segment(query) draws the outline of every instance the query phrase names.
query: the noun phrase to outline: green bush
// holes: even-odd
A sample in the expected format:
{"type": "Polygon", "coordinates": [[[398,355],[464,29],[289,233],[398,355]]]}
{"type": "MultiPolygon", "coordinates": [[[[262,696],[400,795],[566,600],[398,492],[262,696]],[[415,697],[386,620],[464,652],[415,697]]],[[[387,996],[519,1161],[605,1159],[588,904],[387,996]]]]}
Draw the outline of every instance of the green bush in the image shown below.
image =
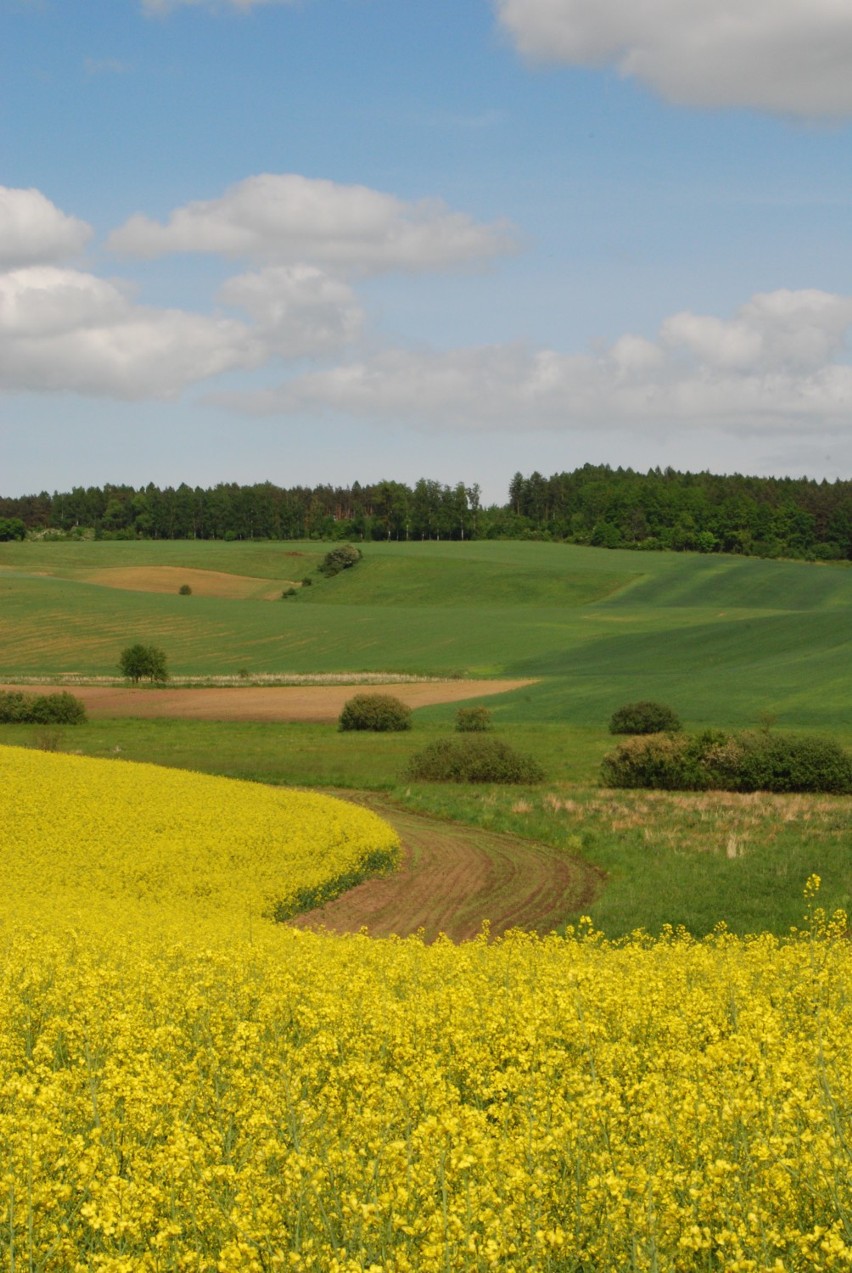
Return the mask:
{"type": "Polygon", "coordinates": [[[347,701],[339,718],[339,729],[345,731],[358,731],[395,732],[411,729],[411,709],[394,696],[381,694],[360,694],[347,701]]]}
{"type": "Polygon", "coordinates": [[[15,691],[0,692],[0,722],[7,723],[64,724],[78,724],[86,721],[86,710],[84,704],[67,691],[45,695],[27,694],[15,691]]]}
{"type": "Polygon", "coordinates": [[[433,782],[527,784],[544,781],[545,775],[539,763],[531,757],[518,753],[506,743],[492,737],[475,737],[463,739],[446,738],[437,740],[411,758],[406,775],[409,779],[433,782]]]}
{"type": "Polygon", "coordinates": [[[698,766],[688,736],[656,733],[628,739],[602,760],[601,776],[604,786],[628,788],[652,788],[666,790],[698,790],[707,786],[706,775],[698,766]]]}
{"type": "Polygon", "coordinates": [[[663,704],[651,701],[640,701],[635,703],[627,704],[618,709],[611,718],[609,725],[609,733],[620,734],[640,735],[666,732],[677,732],[682,728],[680,720],[671,708],[663,704]]]}
{"type": "Polygon", "coordinates": [[[484,707],[472,707],[466,708],[462,707],[457,710],[455,727],[458,732],[485,732],[491,728],[491,711],[484,707]]]}
{"type": "Polygon", "coordinates": [[[735,737],[733,744],[719,754],[708,755],[706,762],[714,778],[735,778],[738,791],[811,792],[843,794],[852,792],[852,757],[834,740],[815,736],[747,732],[735,737]]]}
{"type": "Polygon", "coordinates": [[[637,787],[673,790],[726,790],[739,792],[810,793],[852,794],[852,757],[836,741],[807,735],[792,735],[750,732],[727,734],[720,731],[707,731],[694,737],[658,735],[629,739],[603,759],[601,773],[603,784],[615,787],[637,787]]]}
{"type": "Polygon", "coordinates": [[[179,595],[188,596],[192,594],[192,587],[188,584],[182,584],[179,589],[179,595]]]}
{"type": "Polygon", "coordinates": [[[362,557],[362,551],[350,544],[343,544],[329,551],[318,568],[320,572],[328,577],[333,577],[343,570],[355,566],[362,557]]]}

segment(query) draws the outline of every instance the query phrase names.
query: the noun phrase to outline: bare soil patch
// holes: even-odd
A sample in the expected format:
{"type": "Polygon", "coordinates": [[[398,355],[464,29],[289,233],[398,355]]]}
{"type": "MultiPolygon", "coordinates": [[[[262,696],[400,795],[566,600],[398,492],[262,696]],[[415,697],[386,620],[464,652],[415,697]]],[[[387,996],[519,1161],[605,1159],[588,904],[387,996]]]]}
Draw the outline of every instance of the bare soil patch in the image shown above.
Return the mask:
{"type": "Polygon", "coordinates": [[[588,907],[603,885],[603,873],[592,865],[560,853],[546,845],[401,810],[376,796],[353,797],[368,806],[396,827],[403,844],[403,866],[391,876],[365,881],[335,900],[289,921],[295,927],[340,933],[357,932],[366,927],[372,937],[405,936],[420,932],[428,942],[443,934],[457,942],[477,936],[486,920],[495,937],[515,927],[546,933],[588,907]]]}
{"type": "MultiPolygon", "coordinates": [[[[74,696],[82,701],[92,719],[123,717],[194,719],[198,720],[259,722],[273,721],[326,723],[336,721],[346,701],[364,690],[364,686],[342,685],[316,686],[238,686],[222,688],[154,688],[146,686],[73,686],[74,696]]],[[[453,680],[397,684],[370,684],[369,692],[392,694],[412,708],[467,700],[472,698],[503,693],[531,683],[524,680],[453,680]]],[[[32,693],[34,687],[7,685],[0,688],[32,693]]],[[[39,686],[38,693],[50,692],[50,686],[39,686]]]]}
{"type": "Polygon", "coordinates": [[[125,590],[177,594],[182,585],[188,585],[192,590],[192,595],[227,599],[278,600],[284,588],[294,585],[292,580],[272,580],[207,570],[168,566],[141,566],[102,569],[88,573],[83,577],[85,582],[125,590]]]}

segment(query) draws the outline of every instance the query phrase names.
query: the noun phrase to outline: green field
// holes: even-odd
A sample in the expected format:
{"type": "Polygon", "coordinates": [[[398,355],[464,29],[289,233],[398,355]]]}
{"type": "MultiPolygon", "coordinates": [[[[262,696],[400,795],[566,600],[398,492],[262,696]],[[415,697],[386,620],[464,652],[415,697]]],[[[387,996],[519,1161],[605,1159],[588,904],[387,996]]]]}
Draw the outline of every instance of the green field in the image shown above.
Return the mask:
{"type": "Polygon", "coordinates": [[[548,544],[488,541],[469,543],[370,544],[360,565],[329,581],[315,574],[323,545],[168,542],[0,544],[0,678],[75,672],[93,676],[115,673],[120,648],[138,639],[163,646],[173,675],[228,673],[377,671],[539,678],[539,685],[502,699],[493,709],[500,722],[543,721],[598,726],[623,702],[646,697],[669,700],[689,725],[748,726],[769,713],[787,728],[848,729],[851,720],[852,571],[846,566],[678,554],[643,554],[548,544]],[[288,600],[266,601],[132,591],[84,581],[91,573],[158,566],[215,571],[270,581],[313,575],[317,582],[288,600]]]}
{"type": "MultiPolygon", "coordinates": [[[[536,789],[440,787],[407,782],[404,771],[410,753],[453,726],[456,704],[419,709],[410,735],[339,734],[333,725],[112,720],[66,730],[47,744],[125,760],[145,760],[275,783],[382,791],[395,804],[547,843],[604,868],[608,884],[590,911],[594,920],[609,935],[679,923],[701,934],[723,920],[735,931],[786,931],[800,916],[802,883],[814,871],[823,877],[823,902],[852,909],[852,798],[604,792],[597,784],[600,759],[614,741],[605,728],[614,708],[637,698],[657,698],[673,706],[688,727],[748,727],[774,720],[779,728],[826,733],[852,746],[852,572],[848,567],[668,554],[641,554],[519,542],[371,544],[359,566],[329,581],[316,573],[325,545],[148,543],[0,544],[0,679],[77,672],[92,676],[115,674],[120,648],[136,640],[162,645],[174,676],[274,672],[371,671],[535,677],[536,683],[514,693],[480,700],[491,710],[498,735],[540,760],[549,782],[536,789]],[[316,582],[288,600],[265,601],[134,591],[85,582],[93,572],[163,567],[212,571],[269,581],[311,574],[316,582]]],[[[36,727],[0,726],[0,742],[44,745],[36,727]]]]}

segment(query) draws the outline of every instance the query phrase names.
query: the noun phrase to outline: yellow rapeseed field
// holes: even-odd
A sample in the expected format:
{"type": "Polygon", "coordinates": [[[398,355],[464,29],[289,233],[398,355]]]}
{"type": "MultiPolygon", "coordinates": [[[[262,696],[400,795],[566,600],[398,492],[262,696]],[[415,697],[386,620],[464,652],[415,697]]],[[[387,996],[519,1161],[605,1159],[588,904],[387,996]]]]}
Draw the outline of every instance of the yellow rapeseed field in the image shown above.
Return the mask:
{"type": "Polygon", "coordinates": [[[0,1266],[8,1270],[231,1273],[295,1270],[318,1273],[452,1273],[457,1270],[610,1272],[846,1270],[852,1267],[852,957],[843,916],[822,916],[811,880],[804,931],[788,938],[736,939],[722,931],[700,942],[678,932],[608,944],[585,923],[565,938],[521,934],[463,944],[318,936],[264,918],[353,871],[377,850],[392,858],[394,837],[379,821],[334,801],[133,765],[0,748],[0,834],[4,880],[0,914],[0,1266]]]}

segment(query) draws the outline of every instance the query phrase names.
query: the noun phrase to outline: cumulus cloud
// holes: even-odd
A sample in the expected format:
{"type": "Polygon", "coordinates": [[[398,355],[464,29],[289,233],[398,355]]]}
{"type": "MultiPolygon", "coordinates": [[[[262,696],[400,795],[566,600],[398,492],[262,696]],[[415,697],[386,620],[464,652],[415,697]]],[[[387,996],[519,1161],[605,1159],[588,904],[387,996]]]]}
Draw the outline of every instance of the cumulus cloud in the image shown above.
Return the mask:
{"type": "Polygon", "coordinates": [[[220,300],[226,305],[243,309],[250,315],[271,350],[290,359],[327,353],[355,341],[362,330],[364,314],[352,290],[346,282],[310,265],[301,264],[290,266],[271,266],[257,272],[247,273],[228,280],[220,291],[220,300]]]}
{"type": "Polygon", "coordinates": [[[672,102],[709,107],[746,107],[808,117],[837,117],[852,114],[852,8],[843,0],[640,0],[494,0],[500,22],[522,53],[534,59],[588,66],[614,65],[623,76],[634,77],[672,102]]]}
{"type": "Polygon", "coordinates": [[[40,190],[0,187],[0,269],[7,269],[38,263],[53,262],[69,258],[80,252],[91,236],[91,228],[87,223],[61,212],[40,190]]]}
{"type": "Polygon", "coordinates": [[[127,399],[173,397],[188,385],[232,368],[257,365],[266,351],[246,325],[232,320],[136,305],[117,285],[84,272],[52,266],[35,266],[0,274],[0,386],[7,390],[62,390],[127,399]]]}
{"type": "Polygon", "coordinates": [[[387,350],[367,359],[299,376],[270,391],[219,399],[239,409],[260,414],[280,414],[326,410],[429,428],[474,429],[577,429],[655,425],[678,431],[713,428],[732,432],[813,428],[848,433],[852,416],[852,366],[844,361],[852,319],[852,298],[815,291],[781,291],[754,296],[729,319],[680,312],[663,323],[655,341],[628,333],[598,354],[567,354],[552,350],[532,350],[520,345],[492,346],[443,352],[387,350]]]}
{"type": "Polygon", "coordinates": [[[107,247],[116,252],[149,259],[173,252],[205,252],[275,264],[302,262],[355,272],[414,271],[453,266],[512,251],[514,244],[506,224],[479,224],[464,213],[451,211],[440,199],[407,203],[391,195],[360,185],[345,185],[295,174],[259,174],[230,187],[217,199],[193,202],[174,210],[165,225],[142,214],[135,215],[111,235],[107,247]]]}

